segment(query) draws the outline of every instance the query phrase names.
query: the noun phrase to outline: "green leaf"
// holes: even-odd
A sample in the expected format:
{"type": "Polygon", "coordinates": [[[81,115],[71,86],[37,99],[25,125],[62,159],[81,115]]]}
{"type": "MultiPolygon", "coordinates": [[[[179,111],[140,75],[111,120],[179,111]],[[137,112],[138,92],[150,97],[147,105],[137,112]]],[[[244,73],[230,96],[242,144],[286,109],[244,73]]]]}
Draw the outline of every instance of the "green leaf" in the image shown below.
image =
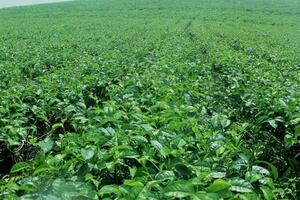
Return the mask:
{"type": "Polygon", "coordinates": [[[276,129],[278,125],[277,126],[276,120],[268,120],[268,123],[275,129],[276,129]]]}
{"type": "Polygon", "coordinates": [[[175,195],[174,193],[176,192],[185,193],[185,194],[190,193],[194,193],[194,188],[192,184],[192,182],[186,181],[174,181],[176,182],[171,182],[164,188],[164,192],[166,193],[170,193],[170,196],[175,195]]]}
{"type": "Polygon", "coordinates": [[[175,175],[173,171],[163,171],[159,173],[155,176],[156,181],[157,180],[173,180],[175,179],[175,175]]]}
{"type": "Polygon", "coordinates": [[[259,179],[259,182],[263,185],[270,186],[268,187],[274,188],[273,181],[272,179],[268,177],[264,177],[264,178],[259,179]]]}
{"type": "Polygon", "coordinates": [[[242,194],[238,194],[234,197],[237,197],[234,199],[249,200],[257,200],[262,198],[259,198],[257,194],[255,193],[240,193],[242,194]]]}
{"type": "Polygon", "coordinates": [[[38,143],[38,144],[43,151],[45,153],[50,151],[53,147],[54,143],[52,139],[48,137],[46,138],[42,141],[38,143]]]}
{"type": "Polygon", "coordinates": [[[295,140],[293,136],[289,134],[288,134],[286,135],[285,135],[284,139],[284,143],[286,148],[289,148],[293,146],[295,142],[295,140]]]}
{"type": "Polygon", "coordinates": [[[230,120],[226,119],[222,119],[220,122],[222,127],[225,128],[229,126],[231,122],[230,120]]]}
{"type": "Polygon", "coordinates": [[[61,194],[65,194],[69,193],[77,191],[76,190],[76,188],[74,184],[73,183],[69,183],[67,182],[63,179],[57,178],[59,179],[54,180],[54,182],[52,184],[53,191],[56,195],[61,196],[63,195],[61,194]]]}
{"type": "MultiPolygon", "coordinates": [[[[295,124],[299,124],[300,122],[300,117],[298,117],[294,118],[292,121],[291,119],[291,124],[295,125],[295,124]]],[[[298,126],[299,126],[300,125],[298,125],[298,126]]]]}
{"type": "Polygon", "coordinates": [[[55,169],[52,168],[47,165],[42,165],[36,168],[35,169],[34,173],[32,174],[35,176],[38,174],[48,171],[48,172],[52,170],[54,171],[55,169]]]}
{"type": "Polygon", "coordinates": [[[10,171],[10,173],[15,173],[21,171],[30,167],[30,165],[28,163],[24,162],[18,162],[20,163],[16,163],[15,166],[14,164],[10,171]]]}
{"type": "Polygon", "coordinates": [[[76,105],[83,109],[86,109],[86,107],[85,103],[81,102],[78,102],[76,105]]]}
{"type": "Polygon", "coordinates": [[[206,193],[202,191],[198,192],[194,195],[192,196],[192,200],[220,200],[220,196],[216,193],[206,193]]]}
{"type": "Polygon", "coordinates": [[[125,180],[124,183],[124,185],[126,185],[134,187],[142,187],[145,185],[143,183],[139,181],[129,180],[125,180]]]}
{"type": "Polygon", "coordinates": [[[296,137],[300,136],[300,125],[297,125],[295,128],[295,135],[296,137]]]}
{"type": "Polygon", "coordinates": [[[268,165],[270,167],[272,174],[272,175],[274,178],[275,179],[279,178],[278,177],[278,169],[272,164],[266,161],[258,161],[255,163],[262,163],[268,165]]]}
{"type": "Polygon", "coordinates": [[[213,172],[209,174],[212,176],[210,177],[217,178],[224,178],[226,176],[226,172],[213,172]]]}
{"type": "Polygon", "coordinates": [[[222,179],[218,179],[214,181],[207,189],[208,192],[217,192],[222,190],[229,189],[231,185],[231,184],[226,181],[222,179]]]}
{"type": "Polygon", "coordinates": [[[63,124],[64,123],[57,123],[53,125],[52,124],[52,129],[54,129],[60,127],[64,127],[63,124]]]}
{"type": "Polygon", "coordinates": [[[115,146],[110,150],[120,150],[118,151],[123,150],[130,150],[134,149],[130,146],[126,145],[117,145],[119,146],[115,146]]]}
{"type": "Polygon", "coordinates": [[[261,188],[260,186],[260,190],[264,193],[263,194],[266,200],[272,200],[273,198],[273,194],[270,188],[266,186],[262,186],[261,188]]]}
{"type": "Polygon", "coordinates": [[[260,166],[254,165],[253,167],[252,165],[252,170],[253,172],[265,175],[269,175],[270,174],[268,170],[260,166]]]}
{"type": "Polygon", "coordinates": [[[119,195],[124,194],[128,194],[128,191],[122,187],[120,187],[116,185],[106,185],[102,187],[98,193],[101,197],[102,196],[106,194],[115,194],[119,195]]]}
{"type": "MultiPolygon", "coordinates": [[[[49,194],[45,196],[42,197],[48,200],[61,200],[61,198],[51,194],[49,194]]],[[[26,200],[25,198],[24,200],[26,200]]],[[[23,199],[22,198],[22,200],[23,200],[23,199]]]]}
{"type": "Polygon", "coordinates": [[[165,193],[165,196],[169,197],[178,198],[184,198],[189,196],[193,194],[192,193],[184,192],[169,192],[165,193]]]}
{"type": "Polygon", "coordinates": [[[231,180],[230,181],[231,186],[230,189],[231,191],[243,193],[252,192],[253,190],[253,189],[252,185],[248,182],[242,179],[236,178],[231,180]]]}
{"type": "Polygon", "coordinates": [[[137,171],[137,168],[135,167],[129,167],[130,174],[132,178],[134,178],[137,171]]]}
{"type": "Polygon", "coordinates": [[[70,105],[65,108],[65,112],[69,113],[72,112],[76,111],[76,110],[75,106],[71,105],[70,105]]]}
{"type": "Polygon", "coordinates": [[[87,160],[91,159],[94,155],[95,154],[95,150],[90,148],[88,149],[81,149],[81,154],[84,159],[87,160]]]}
{"type": "Polygon", "coordinates": [[[141,127],[146,131],[152,131],[153,129],[153,127],[149,124],[142,124],[141,127]]]}
{"type": "Polygon", "coordinates": [[[107,194],[112,194],[110,193],[118,194],[119,192],[119,187],[115,185],[106,185],[102,187],[99,192],[100,195],[107,194]]]}
{"type": "Polygon", "coordinates": [[[163,146],[156,140],[153,140],[152,139],[151,144],[156,150],[160,152],[162,150],[163,146]]]}
{"type": "Polygon", "coordinates": [[[251,171],[249,172],[250,171],[246,172],[245,177],[246,181],[248,181],[250,183],[256,182],[257,181],[262,178],[263,178],[263,175],[262,174],[258,174],[254,172],[251,171]]]}

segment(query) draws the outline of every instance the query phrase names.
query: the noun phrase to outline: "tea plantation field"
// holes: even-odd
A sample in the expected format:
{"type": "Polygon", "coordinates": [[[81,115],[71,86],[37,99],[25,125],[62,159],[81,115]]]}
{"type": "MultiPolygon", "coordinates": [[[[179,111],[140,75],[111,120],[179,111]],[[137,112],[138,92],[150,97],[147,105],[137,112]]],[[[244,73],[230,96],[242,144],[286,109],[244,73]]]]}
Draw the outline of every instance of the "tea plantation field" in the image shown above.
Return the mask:
{"type": "Polygon", "coordinates": [[[194,200],[241,199],[246,200],[299,199],[300,192],[300,0],[78,0],[62,3],[0,9],[0,199],[78,200],[85,199],[164,199],[190,199],[194,200]]]}

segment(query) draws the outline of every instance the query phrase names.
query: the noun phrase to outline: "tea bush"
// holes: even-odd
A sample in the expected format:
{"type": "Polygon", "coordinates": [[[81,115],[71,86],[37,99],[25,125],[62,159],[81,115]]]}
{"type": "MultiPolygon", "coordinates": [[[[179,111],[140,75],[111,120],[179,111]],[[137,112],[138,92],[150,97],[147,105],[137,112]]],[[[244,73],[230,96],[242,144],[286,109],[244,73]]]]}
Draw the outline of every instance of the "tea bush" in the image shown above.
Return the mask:
{"type": "Polygon", "coordinates": [[[1,9],[0,14],[0,182],[1,199],[265,199],[298,199],[300,188],[299,168],[300,144],[300,100],[299,96],[300,48],[300,6],[297,0],[278,1],[202,0],[188,0],[184,1],[168,0],[155,1],[149,0],[124,1],[110,0],[81,0],[65,3],[1,9]]]}

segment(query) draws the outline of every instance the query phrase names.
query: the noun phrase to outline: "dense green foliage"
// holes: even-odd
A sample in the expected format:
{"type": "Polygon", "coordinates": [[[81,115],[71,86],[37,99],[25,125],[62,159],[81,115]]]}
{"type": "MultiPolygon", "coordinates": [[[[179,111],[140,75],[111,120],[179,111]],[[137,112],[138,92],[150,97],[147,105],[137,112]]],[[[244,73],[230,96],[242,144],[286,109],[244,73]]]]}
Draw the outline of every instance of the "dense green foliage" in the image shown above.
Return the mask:
{"type": "Polygon", "coordinates": [[[299,198],[300,126],[300,100],[299,96],[300,68],[300,8],[298,0],[156,0],[81,0],[67,3],[3,9],[0,12],[0,199],[179,199],[295,199],[299,198]]]}

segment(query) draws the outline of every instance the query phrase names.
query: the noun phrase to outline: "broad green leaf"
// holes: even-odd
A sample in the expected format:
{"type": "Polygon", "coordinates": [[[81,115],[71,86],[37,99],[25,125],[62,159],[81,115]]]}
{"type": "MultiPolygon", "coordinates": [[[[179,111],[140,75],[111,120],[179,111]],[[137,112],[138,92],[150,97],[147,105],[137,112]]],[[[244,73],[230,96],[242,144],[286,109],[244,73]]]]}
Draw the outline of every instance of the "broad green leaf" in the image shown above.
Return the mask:
{"type": "Polygon", "coordinates": [[[255,165],[253,166],[252,167],[252,171],[258,173],[265,175],[269,175],[270,174],[268,170],[260,166],[255,165]]]}
{"type": "Polygon", "coordinates": [[[132,150],[133,148],[131,146],[127,145],[118,145],[120,146],[115,146],[111,149],[114,150],[132,150]]]}
{"type": "Polygon", "coordinates": [[[185,101],[187,105],[193,105],[193,100],[190,94],[186,93],[184,93],[185,101]]]}
{"type": "Polygon", "coordinates": [[[278,125],[277,126],[276,120],[268,120],[268,123],[275,129],[276,129],[278,125]]]}
{"type": "Polygon", "coordinates": [[[194,195],[192,197],[193,200],[220,200],[220,196],[216,193],[208,193],[201,191],[199,192],[198,192],[194,195]]]}
{"type": "Polygon", "coordinates": [[[129,167],[129,171],[130,171],[131,178],[134,178],[137,171],[137,168],[135,167],[129,167]]]}
{"type": "Polygon", "coordinates": [[[274,188],[273,181],[271,178],[267,177],[259,179],[259,181],[262,185],[266,185],[272,188],[274,188]]]}
{"type": "Polygon", "coordinates": [[[10,171],[10,173],[14,173],[19,172],[26,169],[30,168],[30,165],[28,163],[24,162],[20,162],[15,164],[14,164],[10,171]]]}
{"type": "Polygon", "coordinates": [[[256,182],[257,181],[262,178],[263,178],[263,175],[261,174],[256,173],[252,171],[248,171],[247,173],[246,171],[245,177],[246,181],[248,181],[250,183],[256,182]]]}
{"type": "Polygon", "coordinates": [[[43,151],[45,153],[50,151],[53,147],[54,143],[52,139],[48,137],[46,138],[42,141],[38,143],[38,144],[43,151]]]}
{"type": "Polygon", "coordinates": [[[242,179],[236,178],[231,180],[230,181],[231,186],[230,189],[231,191],[243,193],[252,192],[253,190],[253,186],[248,182],[242,179]]]}
{"type": "Polygon", "coordinates": [[[164,192],[167,193],[171,192],[171,194],[175,194],[173,193],[176,192],[187,194],[190,193],[194,193],[194,188],[192,184],[192,182],[186,181],[173,181],[175,182],[171,182],[164,188],[164,192]]]}
{"type": "Polygon", "coordinates": [[[78,102],[76,105],[83,109],[86,109],[86,107],[85,103],[81,102],[78,102]]]}
{"type": "Polygon", "coordinates": [[[278,170],[273,164],[266,161],[258,161],[255,163],[262,163],[268,165],[271,170],[272,174],[272,175],[274,178],[275,179],[279,178],[278,177],[278,170]]]}
{"type": "Polygon", "coordinates": [[[298,117],[294,118],[292,121],[291,119],[291,124],[295,125],[298,124],[297,126],[299,126],[300,121],[300,117],[298,117]]]}
{"type": "MultiPolygon", "coordinates": [[[[46,195],[43,197],[48,200],[61,200],[61,198],[57,196],[50,194],[46,195]]],[[[23,200],[23,199],[22,198],[22,200],[23,200]]],[[[25,199],[24,198],[24,200],[25,200],[25,199]]],[[[29,200],[29,199],[28,198],[28,200],[29,200]]]]}
{"type": "Polygon", "coordinates": [[[84,149],[81,149],[81,154],[84,159],[87,160],[91,159],[94,155],[95,154],[95,150],[91,148],[86,149],[82,148],[84,149]]]}
{"type": "Polygon", "coordinates": [[[169,197],[178,198],[183,198],[188,197],[192,195],[192,193],[184,192],[169,192],[165,193],[165,196],[169,197]]]}
{"type": "Polygon", "coordinates": [[[125,180],[124,183],[124,185],[126,185],[134,187],[142,187],[145,185],[143,183],[139,181],[129,180],[125,180]]]}
{"type": "Polygon", "coordinates": [[[48,172],[53,170],[54,171],[57,169],[52,168],[47,165],[42,165],[38,167],[37,167],[34,172],[33,175],[36,176],[38,174],[43,173],[48,171],[48,172]]]}
{"type": "Polygon", "coordinates": [[[260,187],[260,189],[263,193],[264,196],[266,200],[272,200],[273,198],[273,194],[270,188],[265,186],[261,186],[263,187],[260,187]]]}
{"type": "Polygon", "coordinates": [[[284,139],[284,143],[286,148],[290,148],[294,145],[295,141],[294,137],[292,135],[288,134],[286,135],[285,135],[284,139]]]}
{"type": "Polygon", "coordinates": [[[153,140],[152,139],[151,144],[156,150],[160,152],[162,150],[163,146],[161,144],[161,142],[160,144],[157,140],[153,140]]]}
{"type": "Polygon", "coordinates": [[[173,171],[163,171],[159,173],[155,176],[156,181],[157,180],[173,180],[175,179],[175,175],[173,171]]]}
{"type": "Polygon", "coordinates": [[[130,191],[126,197],[126,198],[130,200],[132,199],[132,200],[136,199],[147,200],[149,196],[151,193],[148,192],[146,187],[130,187],[130,191]]]}
{"type": "Polygon", "coordinates": [[[149,124],[142,124],[141,126],[144,130],[148,131],[152,131],[153,129],[153,127],[149,124]]]}
{"type": "Polygon", "coordinates": [[[121,191],[119,191],[119,187],[116,185],[106,185],[102,187],[99,192],[99,195],[108,194],[115,193],[113,194],[117,194],[121,191]]]}
{"type": "Polygon", "coordinates": [[[226,181],[222,179],[218,179],[214,181],[207,189],[208,192],[217,192],[222,190],[229,189],[231,185],[231,184],[226,181]]]}
{"type": "Polygon", "coordinates": [[[76,187],[73,183],[67,182],[63,179],[57,178],[59,179],[54,180],[54,183],[53,181],[52,186],[54,194],[58,195],[59,196],[63,196],[61,195],[69,193],[73,192],[76,192],[76,187]]]}
{"type": "Polygon", "coordinates": [[[260,199],[256,193],[241,193],[234,196],[238,199],[245,200],[256,200],[260,199]]]}
{"type": "Polygon", "coordinates": [[[75,106],[71,105],[70,105],[65,108],[65,112],[70,113],[71,112],[75,112],[76,110],[75,106]]]}
{"type": "Polygon", "coordinates": [[[222,119],[220,122],[222,127],[225,128],[229,126],[231,122],[230,120],[226,119],[222,119]]]}
{"type": "Polygon", "coordinates": [[[224,178],[226,176],[226,172],[212,172],[210,175],[214,178],[224,178]]]}
{"type": "Polygon", "coordinates": [[[98,193],[98,195],[102,196],[106,194],[116,194],[118,195],[127,194],[130,192],[128,191],[122,187],[120,187],[116,185],[106,185],[102,187],[98,193]]]}

